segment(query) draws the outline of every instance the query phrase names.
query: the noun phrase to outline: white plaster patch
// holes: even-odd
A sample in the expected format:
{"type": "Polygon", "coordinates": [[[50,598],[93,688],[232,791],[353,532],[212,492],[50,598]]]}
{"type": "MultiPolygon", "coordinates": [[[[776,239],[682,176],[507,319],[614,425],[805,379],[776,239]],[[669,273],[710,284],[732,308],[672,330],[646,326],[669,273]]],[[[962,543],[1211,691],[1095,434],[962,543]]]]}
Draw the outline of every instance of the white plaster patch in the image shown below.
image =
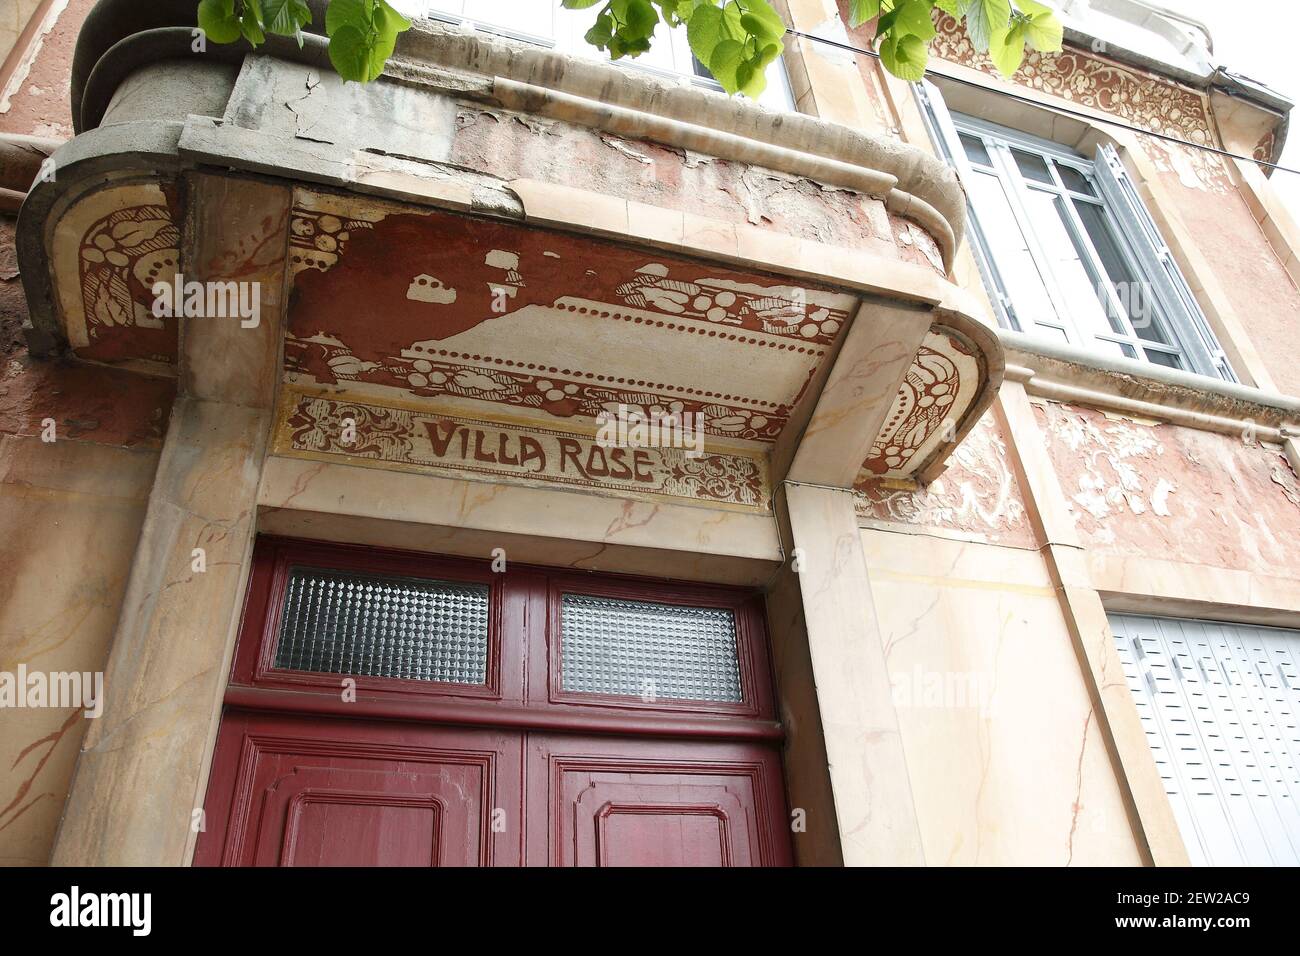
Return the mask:
{"type": "Polygon", "coordinates": [[[1168,496],[1176,490],[1175,486],[1162,476],[1157,482],[1156,486],[1151,496],[1151,506],[1154,513],[1159,516],[1166,517],[1172,516],[1168,505],[1168,496]]]}
{"type": "Polygon", "coordinates": [[[408,300],[423,302],[433,304],[453,304],[457,298],[457,290],[447,286],[439,278],[426,274],[422,274],[411,280],[406,295],[408,300]]]}

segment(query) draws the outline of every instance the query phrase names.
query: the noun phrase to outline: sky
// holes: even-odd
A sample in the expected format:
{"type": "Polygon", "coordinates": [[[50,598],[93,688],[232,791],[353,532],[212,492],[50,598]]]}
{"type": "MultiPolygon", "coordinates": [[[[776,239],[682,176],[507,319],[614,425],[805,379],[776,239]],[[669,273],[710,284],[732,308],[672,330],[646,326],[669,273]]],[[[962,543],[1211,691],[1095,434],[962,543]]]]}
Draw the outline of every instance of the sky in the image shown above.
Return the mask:
{"type": "MultiPolygon", "coordinates": [[[[1300,104],[1300,4],[1293,0],[1161,0],[1161,5],[1201,21],[1209,28],[1214,40],[1213,60],[1233,72],[1250,77],[1300,104]]],[[[1272,176],[1274,187],[1287,203],[1294,219],[1300,224],[1300,174],[1276,170],[1272,176]]],[[[1300,108],[1292,111],[1288,138],[1280,162],[1285,166],[1300,170],[1300,108]]]]}

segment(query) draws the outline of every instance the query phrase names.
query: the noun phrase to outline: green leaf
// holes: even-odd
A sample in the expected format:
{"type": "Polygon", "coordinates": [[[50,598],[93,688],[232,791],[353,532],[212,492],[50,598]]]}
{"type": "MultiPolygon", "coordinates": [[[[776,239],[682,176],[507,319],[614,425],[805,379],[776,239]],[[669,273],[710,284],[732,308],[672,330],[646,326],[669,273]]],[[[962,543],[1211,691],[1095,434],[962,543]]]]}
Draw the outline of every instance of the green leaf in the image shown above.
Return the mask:
{"type": "Polygon", "coordinates": [[[857,27],[879,15],[881,6],[880,0],[851,0],[850,7],[850,26],[857,27]]]}
{"type": "Polygon", "coordinates": [[[930,40],[936,33],[932,18],[932,4],[926,0],[903,0],[896,8],[897,13],[892,22],[891,34],[900,37],[905,34],[914,36],[924,41],[930,40]]]}
{"type": "Polygon", "coordinates": [[[1022,13],[1026,15],[1025,30],[1028,42],[1039,52],[1054,52],[1062,49],[1063,29],[1053,10],[1032,0],[1017,0],[1017,5],[1022,13]]]}
{"type": "Polygon", "coordinates": [[[988,51],[994,31],[1008,27],[1011,15],[1010,0],[962,0],[965,4],[966,30],[976,49],[981,52],[988,51]]]}
{"type": "Polygon", "coordinates": [[[234,0],[201,0],[197,9],[198,26],[203,30],[208,39],[217,43],[231,43],[237,41],[242,35],[240,19],[236,14],[234,0]]]}
{"type": "Polygon", "coordinates": [[[756,38],[758,47],[763,46],[765,42],[779,42],[786,32],[786,25],[775,9],[765,0],[747,0],[741,19],[741,25],[749,33],[756,38]]]}
{"type": "Polygon", "coordinates": [[[718,7],[710,4],[698,6],[692,13],[687,23],[688,43],[693,54],[701,63],[707,64],[711,62],[716,47],[725,38],[723,34],[723,10],[718,7]]]}
{"type": "Polygon", "coordinates": [[[648,0],[627,0],[624,26],[622,32],[626,40],[630,40],[643,38],[648,39],[653,33],[658,21],[658,13],[648,0]]]}
{"type": "Polygon", "coordinates": [[[311,22],[311,12],[303,0],[261,0],[263,17],[262,21],[266,31],[277,35],[290,36],[295,35],[304,26],[311,22]]]}
{"type": "Polygon", "coordinates": [[[346,25],[338,28],[330,39],[329,54],[332,64],[342,79],[360,82],[368,82],[371,78],[370,74],[372,47],[368,41],[367,36],[354,26],[346,25]]]}
{"type": "Polygon", "coordinates": [[[891,34],[881,43],[880,50],[881,61],[890,73],[908,82],[918,82],[924,77],[928,54],[927,44],[917,36],[909,34],[897,36],[891,34]]]}
{"type": "Polygon", "coordinates": [[[243,37],[255,48],[265,42],[265,32],[262,20],[262,12],[258,4],[245,2],[240,18],[240,30],[243,37]]]}
{"type": "Polygon", "coordinates": [[[585,41],[593,46],[603,49],[609,42],[613,35],[614,21],[608,13],[602,13],[584,36],[585,41]]]}
{"type": "Polygon", "coordinates": [[[758,67],[756,61],[750,60],[741,63],[737,70],[737,82],[740,93],[752,99],[756,99],[762,94],[766,87],[766,79],[764,71],[758,67]]]}
{"type": "Polygon", "coordinates": [[[376,25],[382,34],[389,35],[395,40],[397,35],[410,29],[412,25],[411,21],[393,7],[385,0],[377,0],[376,25]]]}
{"type": "Polygon", "coordinates": [[[598,3],[602,0],[562,0],[561,6],[566,9],[576,10],[588,8],[598,3]]]}
{"type": "Polygon", "coordinates": [[[952,17],[957,18],[962,15],[962,4],[961,0],[935,0],[935,6],[952,17]]]}
{"type": "Polygon", "coordinates": [[[729,94],[737,93],[740,88],[737,78],[737,70],[745,58],[744,45],[741,41],[728,39],[720,41],[714,49],[713,54],[706,64],[710,72],[729,94]]]}
{"type": "Polygon", "coordinates": [[[370,0],[330,0],[326,10],[326,32],[331,39],[337,32],[345,27],[351,27],[364,35],[371,29],[374,1],[370,0]]]}
{"type": "Polygon", "coordinates": [[[1001,74],[1008,77],[1015,73],[1023,60],[1026,34],[1024,22],[1017,21],[1009,26],[995,31],[990,41],[989,54],[1001,74]]]}

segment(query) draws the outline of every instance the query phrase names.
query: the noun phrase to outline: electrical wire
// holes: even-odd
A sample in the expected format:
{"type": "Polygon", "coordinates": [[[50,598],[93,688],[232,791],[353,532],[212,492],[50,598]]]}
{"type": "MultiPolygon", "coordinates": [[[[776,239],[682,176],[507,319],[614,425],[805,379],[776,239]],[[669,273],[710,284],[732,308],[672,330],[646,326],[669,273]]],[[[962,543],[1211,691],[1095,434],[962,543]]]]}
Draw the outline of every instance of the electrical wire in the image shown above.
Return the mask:
{"type": "MultiPolygon", "coordinates": [[[[986,85],[967,79],[936,72],[943,80],[1003,96],[1035,107],[1090,122],[1100,123],[1172,143],[1251,163],[1283,172],[1300,175],[1300,170],[1267,161],[1245,156],[1215,147],[1185,140],[1175,136],[1150,130],[1121,121],[1053,104],[1045,104],[1011,90],[986,85]]],[[[841,50],[880,59],[880,55],[877,51],[806,33],[787,27],[787,32],[791,35],[830,46],[841,50]]]]}

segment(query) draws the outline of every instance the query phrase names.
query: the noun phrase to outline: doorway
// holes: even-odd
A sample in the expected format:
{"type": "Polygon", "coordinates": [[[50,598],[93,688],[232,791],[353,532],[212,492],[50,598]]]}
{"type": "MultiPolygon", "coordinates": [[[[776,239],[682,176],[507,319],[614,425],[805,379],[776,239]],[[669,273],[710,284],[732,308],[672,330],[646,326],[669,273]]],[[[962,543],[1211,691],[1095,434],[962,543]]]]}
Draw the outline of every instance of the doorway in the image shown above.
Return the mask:
{"type": "Polygon", "coordinates": [[[195,865],[311,866],[316,865],[439,866],[467,865],[706,866],[789,865],[791,848],[761,597],[751,592],[512,566],[495,572],[489,563],[280,539],[260,539],[212,768],[195,865]]]}

